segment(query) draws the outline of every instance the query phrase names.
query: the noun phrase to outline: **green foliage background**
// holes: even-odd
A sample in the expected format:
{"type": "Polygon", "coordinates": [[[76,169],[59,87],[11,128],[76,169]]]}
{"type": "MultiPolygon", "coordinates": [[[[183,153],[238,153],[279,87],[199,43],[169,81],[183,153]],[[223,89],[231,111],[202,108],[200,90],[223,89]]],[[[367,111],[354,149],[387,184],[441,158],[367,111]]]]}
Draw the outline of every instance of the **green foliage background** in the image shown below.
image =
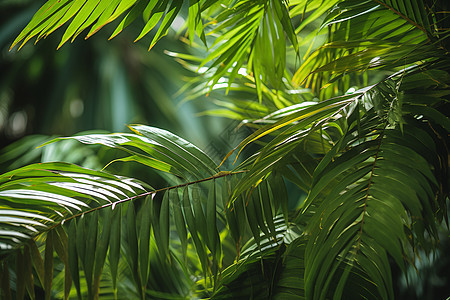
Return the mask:
{"type": "Polygon", "coordinates": [[[193,298],[242,299],[434,299],[449,297],[447,268],[449,263],[448,196],[449,65],[449,7],[445,1],[409,0],[326,1],[290,0],[227,1],[191,0],[156,1],[52,0],[43,3],[1,1],[0,137],[5,145],[0,154],[0,260],[1,298],[112,298],[189,299],[193,298]],[[34,46],[28,41],[44,39],[34,46]]]}

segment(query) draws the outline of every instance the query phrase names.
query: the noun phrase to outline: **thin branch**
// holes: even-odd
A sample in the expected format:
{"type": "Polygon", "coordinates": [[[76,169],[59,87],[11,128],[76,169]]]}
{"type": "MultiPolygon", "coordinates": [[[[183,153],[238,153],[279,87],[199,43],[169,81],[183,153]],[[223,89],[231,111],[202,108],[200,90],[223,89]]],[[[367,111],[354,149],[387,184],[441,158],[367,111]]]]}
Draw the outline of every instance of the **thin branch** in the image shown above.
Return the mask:
{"type": "Polygon", "coordinates": [[[120,204],[140,198],[144,197],[161,192],[196,184],[207,181],[213,180],[215,179],[233,175],[247,172],[247,170],[243,170],[239,171],[222,171],[212,176],[202,179],[181,184],[173,186],[163,188],[128,197],[118,201],[105,204],[77,214],[71,216],[49,227],[45,231],[49,231],[58,226],[70,220],[92,212],[112,206],[114,208],[118,204],[120,204]]]}
{"type": "Polygon", "coordinates": [[[393,7],[386,4],[379,0],[373,0],[376,2],[382,5],[390,10],[404,19],[426,34],[428,38],[428,34],[424,27],[423,27],[412,20],[405,15],[393,8],[393,7]]]}
{"type": "Polygon", "coordinates": [[[369,192],[371,187],[375,168],[379,154],[380,149],[382,142],[384,132],[386,125],[379,137],[380,141],[378,145],[371,171],[367,188],[367,191],[365,196],[364,203],[363,213],[361,221],[361,227],[359,233],[356,249],[357,251],[360,247],[363,232],[364,220],[365,216],[367,213],[367,201],[369,196],[369,192]]]}

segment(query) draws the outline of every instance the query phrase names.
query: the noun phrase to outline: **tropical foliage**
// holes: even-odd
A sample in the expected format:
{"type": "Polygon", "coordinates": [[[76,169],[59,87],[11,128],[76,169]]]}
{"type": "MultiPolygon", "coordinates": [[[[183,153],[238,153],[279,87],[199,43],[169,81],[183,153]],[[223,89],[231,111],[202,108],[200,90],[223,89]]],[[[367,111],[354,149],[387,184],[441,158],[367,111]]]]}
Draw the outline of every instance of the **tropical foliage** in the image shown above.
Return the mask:
{"type": "Polygon", "coordinates": [[[42,292],[46,298],[137,298],[168,299],[201,298],[226,299],[395,299],[392,270],[398,267],[405,275],[422,258],[439,252],[441,240],[448,239],[448,149],[450,77],[448,4],[444,1],[330,0],[150,1],[64,1],[48,0],[11,45],[19,48],[35,37],[39,41],[66,24],[59,47],[86,31],[89,37],[118,18],[112,38],[141,17],[144,21],[138,40],[153,31],[149,49],[167,33],[176,19],[186,17],[185,29],[191,48],[208,47],[204,58],[187,53],[167,52],[189,70],[196,70],[184,87],[192,93],[186,100],[201,99],[212,102],[217,107],[204,113],[238,120],[251,131],[219,164],[192,143],[163,129],[142,125],[129,125],[131,133],[97,133],[54,139],[46,144],[60,143],[70,140],[120,151],[121,156],[114,159],[100,171],[65,162],[50,162],[28,165],[0,175],[1,297],[23,298],[26,293],[34,300],[42,292]],[[107,172],[112,163],[138,163],[161,174],[167,185],[156,187],[150,180],[129,178],[107,172]],[[233,168],[219,171],[234,160],[233,168]]]}

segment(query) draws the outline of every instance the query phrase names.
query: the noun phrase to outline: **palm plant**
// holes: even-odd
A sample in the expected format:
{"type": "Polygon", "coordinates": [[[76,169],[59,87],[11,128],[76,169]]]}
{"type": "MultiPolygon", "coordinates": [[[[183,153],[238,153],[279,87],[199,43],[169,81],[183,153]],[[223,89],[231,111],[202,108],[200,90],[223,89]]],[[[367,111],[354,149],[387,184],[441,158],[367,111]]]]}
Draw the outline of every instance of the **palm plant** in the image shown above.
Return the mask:
{"type": "Polygon", "coordinates": [[[162,174],[169,186],[153,188],[151,183],[61,162],[33,164],[0,175],[1,268],[2,296],[23,298],[26,290],[32,299],[43,291],[46,298],[89,297],[176,299],[180,298],[379,299],[394,299],[392,268],[398,268],[404,273],[423,256],[438,251],[443,230],[448,237],[448,115],[449,75],[448,42],[449,32],[448,5],[442,1],[333,0],[323,1],[292,0],[188,1],[63,1],[49,0],[35,15],[12,45],[22,45],[34,37],[40,40],[68,22],[60,46],[90,27],[88,37],[119,17],[125,15],[114,32],[115,36],[142,14],[145,24],[138,40],[157,27],[150,48],[166,33],[178,15],[187,9],[187,32],[191,45],[202,43],[210,47],[205,59],[183,53],[169,53],[187,68],[201,71],[186,85],[196,93],[192,98],[207,94],[218,107],[208,113],[237,119],[252,132],[224,157],[224,161],[236,154],[233,169],[224,171],[197,146],[167,131],[143,125],[129,125],[132,133],[90,134],[57,139],[49,143],[65,139],[117,149],[127,154],[111,162],[137,162],[162,174]],[[294,196],[307,195],[299,201],[294,196]]]}

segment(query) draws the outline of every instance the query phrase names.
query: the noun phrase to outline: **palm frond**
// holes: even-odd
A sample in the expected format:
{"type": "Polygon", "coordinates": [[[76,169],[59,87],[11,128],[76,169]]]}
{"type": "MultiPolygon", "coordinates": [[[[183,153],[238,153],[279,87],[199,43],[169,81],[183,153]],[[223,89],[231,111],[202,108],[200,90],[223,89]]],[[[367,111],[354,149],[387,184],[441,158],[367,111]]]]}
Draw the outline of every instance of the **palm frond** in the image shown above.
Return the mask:
{"type": "MultiPolygon", "coordinates": [[[[65,267],[65,295],[69,294],[72,279],[79,293],[80,289],[76,252],[79,252],[88,285],[89,294],[93,295],[92,286],[93,280],[97,281],[106,256],[106,249],[105,244],[109,239],[109,228],[110,220],[106,222],[99,239],[96,256],[91,255],[91,251],[95,250],[97,242],[98,210],[109,209],[104,210],[109,218],[114,214],[111,208],[121,201],[128,201],[148,192],[152,188],[134,179],[111,175],[103,172],[86,169],[72,164],[56,163],[42,163],[26,166],[4,174],[0,175],[0,197],[2,201],[0,216],[0,226],[2,234],[1,243],[1,256],[6,257],[17,252],[17,259],[21,258],[33,265],[40,283],[46,294],[50,296],[53,277],[53,254],[55,250],[65,267]],[[78,230],[78,238],[72,233],[69,238],[61,225],[75,218],[80,218],[80,224],[75,228],[75,220],[70,221],[69,231],[78,230]],[[34,239],[45,245],[45,254],[43,260],[34,239]],[[85,219],[89,220],[85,226],[85,219]],[[96,265],[94,270],[94,256],[96,265]]],[[[34,296],[31,268],[25,270],[20,266],[17,271],[24,276],[30,296],[34,296]]]]}
{"type": "Polygon", "coordinates": [[[113,134],[101,134],[83,135],[64,138],[58,138],[46,143],[45,145],[62,140],[73,139],[85,144],[99,144],[111,148],[116,148],[124,151],[131,155],[112,161],[111,163],[120,161],[125,162],[130,161],[134,161],[161,171],[183,178],[190,178],[201,179],[215,174],[217,166],[205,153],[189,142],[167,131],[158,128],[141,125],[131,125],[130,127],[136,134],[119,133],[113,134]]]}
{"type": "MultiPolygon", "coordinates": [[[[408,247],[425,247],[425,234],[435,240],[439,240],[435,219],[439,211],[446,211],[446,200],[438,200],[449,196],[440,188],[446,184],[442,174],[447,172],[448,165],[438,161],[436,157],[446,161],[437,149],[444,147],[443,142],[429,126],[442,128],[449,125],[433,123],[440,118],[429,119],[425,116],[417,121],[401,109],[410,103],[407,95],[400,100],[385,95],[395,93],[395,84],[388,86],[378,86],[372,94],[370,108],[376,101],[375,111],[369,111],[360,122],[359,129],[355,121],[349,124],[348,130],[334,148],[327,154],[314,171],[312,187],[304,206],[306,212],[310,204],[314,203],[314,216],[310,221],[307,230],[311,236],[306,251],[306,290],[310,297],[348,297],[345,286],[370,286],[370,281],[375,285],[372,289],[358,291],[367,298],[393,298],[393,292],[389,257],[392,257],[400,268],[404,269],[406,264],[413,263],[414,259],[409,252],[408,247]],[[383,122],[373,122],[374,118],[382,117],[383,122]],[[333,280],[333,276],[338,276],[341,280],[333,280]],[[373,295],[375,286],[378,292],[373,295]],[[330,287],[331,282],[338,285],[330,287]],[[356,283],[360,280],[367,283],[356,283]]],[[[409,77],[405,75],[396,83],[408,85],[409,77]]],[[[428,86],[430,80],[422,85],[416,85],[415,88],[428,86]]]]}
{"type": "MultiPolygon", "coordinates": [[[[162,263],[174,268],[174,261],[186,260],[190,248],[195,250],[204,278],[213,277],[208,286],[216,287],[219,272],[222,267],[222,240],[219,229],[226,227],[226,220],[233,220],[233,235],[238,255],[243,244],[248,238],[245,233],[247,227],[260,228],[252,231],[257,242],[262,241],[258,229],[273,238],[277,235],[273,218],[281,207],[285,219],[287,215],[285,200],[274,196],[275,187],[263,183],[252,196],[250,209],[243,201],[239,210],[223,212],[233,187],[222,177],[237,176],[240,172],[224,172],[207,176],[214,171],[215,165],[201,150],[185,140],[164,130],[141,125],[131,125],[132,129],[139,134],[102,134],[77,136],[70,138],[89,144],[95,143],[124,150],[132,154],[136,161],[157,169],[159,165],[147,164],[148,155],[159,158],[163,157],[169,166],[177,165],[190,175],[193,169],[201,179],[194,181],[184,181],[178,185],[158,190],[132,179],[110,175],[104,172],[90,170],[66,163],[42,163],[28,166],[3,174],[0,178],[0,195],[3,205],[1,210],[2,242],[2,255],[26,255],[34,264],[42,288],[50,295],[52,287],[54,265],[60,261],[64,270],[64,297],[70,297],[72,282],[79,297],[86,295],[91,299],[103,291],[101,276],[105,267],[112,281],[112,292],[116,293],[119,286],[117,282],[121,262],[124,258],[129,268],[127,272],[133,279],[133,292],[142,297],[148,293],[155,253],[162,263]],[[173,233],[180,239],[181,249],[173,245],[173,233]],[[57,253],[58,260],[54,260],[53,252],[57,253]],[[122,256],[120,251],[125,251],[128,255],[122,256]],[[45,253],[43,258],[39,251],[45,253]],[[122,233],[126,233],[125,240],[122,233]]],[[[181,270],[176,267],[169,282],[185,285],[190,283],[177,279],[181,270]]],[[[186,293],[188,288],[179,287],[179,293],[186,293]]],[[[161,170],[177,175],[171,168],[161,170]]],[[[165,292],[155,290],[149,293],[165,292]]],[[[47,143],[55,143],[57,139],[47,143]]]]}
{"type": "Polygon", "coordinates": [[[200,66],[208,65],[209,70],[214,69],[214,73],[209,79],[212,87],[223,80],[224,76],[229,76],[228,86],[229,87],[247,60],[249,68],[252,72],[259,98],[261,100],[263,82],[276,90],[283,86],[282,79],[284,75],[286,60],[286,48],[285,33],[297,53],[298,45],[288,13],[288,9],[282,1],[240,1],[215,17],[215,22],[219,24],[207,34],[216,36],[214,42],[211,47],[212,51],[203,61],[200,66]]]}
{"type": "Polygon", "coordinates": [[[306,243],[306,238],[301,234],[301,230],[293,223],[286,224],[282,217],[275,217],[276,238],[270,235],[263,234],[258,239],[250,239],[243,249],[242,255],[239,261],[231,265],[223,271],[220,285],[214,294],[211,299],[248,298],[254,297],[261,298],[281,298],[288,295],[300,299],[304,299],[303,280],[299,274],[304,273],[303,255],[306,243]]]}
{"type": "Polygon", "coordinates": [[[440,12],[433,10],[429,3],[421,0],[417,1],[380,1],[376,0],[376,2],[380,4],[409,22],[411,24],[427,34],[429,37],[433,36],[438,28],[433,25],[435,18],[435,13],[440,13],[440,12]]]}
{"type": "MultiPolygon", "coordinates": [[[[313,298],[338,297],[351,297],[343,291],[352,290],[357,295],[372,298],[393,298],[390,257],[403,269],[415,260],[408,247],[427,249],[426,236],[439,240],[435,219],[446,220],[448,191],[445,187],[448,170],[446,143],[442,135],[450,128],[447,118],[440,111],[445,105],[448,92],[448,82],[447,61],[441,60],[405,69],[374,85],[350,95],[321,102],[294,106],[276,112],[254,123],[268,123],[240,143],[241,149],[250,143],[276,133],[265,146],[237,168],[248,170],[236,186],[227,207],[241,200],[242,194],[248,200],[270,174],[279,171],[309,193],[297,222],[307,224],[307,234],[311,235],[306,250],[305,288],[307,297],[313,298]],[[307,167],[302,164],[306,155],[324,155],[317,165],[307,167]],[[315,137],[315,133],[320,133],[316,152],[313,147],[301,147],[315,137]],[[295,176],[287,176],[287,168],[295,170],[295,176]],[[347,286],[362,287],[353,290],[347,286]]],[[[246,213],[260,211],[252,202],[248,202],[246,213]]],[[[262,224],[262,216],[255,213],[251,224],[262,224]]],[[[250,229],[255,234],[265,229],[251,225],[250,229]]]]}
{"type": "Polygon", "coordinates": [[[349,85],[342,85],[341,77],[356,72],[360,73],[370,69],[388,68],[394,71],[395,67],[410,65],[418,61],[440,57],[446,50],[441,47],[447,33],[440,29],[441,24],[430,16],[438,12],[427,5],[417,6],[410,1],[395,3],[380,1],[342,1],[333,8],[322,24],[322,28],[329,27],[330,41],[321,47],[310,55],[297,71],[293,79],[295,83],[304,85],[318,91],[322,88],[335,85],[334,92],[332,88],[323,96],[334,94],[338,89],[342,92],[348,89],[349,85]],[[429,28],[436,28],[430,31],[424,27],[429,28]],[[342,86],[335,86],[337,82],[342,86]]]}
{"type": "Polygon", "coordinates": [[[115,176],[102,172],[85,169],[72,164],[56,163],[43,163],[26,166],[1,175],[1,181],[0,196],[2,200],[2,239],[1,248],[6,251],[17,247],[38,233],[45,231],[58,224],[63,220],[82,213],[95,207],[132,197],[141,192],[146,192],[148,187],[134,180],[115,176]],[[41,212],[38,208],[42,206],[47,208],[41,212]]]}
{"type": "MultiPolygon", "coordinates": [[[[82,1],[68,0],[64,1],[50,0],[45,3],[34,16],[30,22],[14,41],[11,48],[20,43],[19,49],[32,38],[37,36],[37,41],[48,36],[60,27],[70,22],[64,33],[58,48],[71,39],[72,41],[80,34],[89,27],[92,27],[86,37],[90,37],[106,25],[115,20],[128,11],[110,38],[115,36],[134,21],[142,13],[146,23],[142,31],[137,38],[138,41],[151,30],[161,21],[161,24],[151,42],[150,47],[151,49],[159,39],[167,34],[169,27],[179,13],[183,4],[183,0],[172,1],[169,7],[169,1],[155,1],[141,0],[121,1],[117,0],[113,1],[92,0],[82,1]]],[[[203,36],[201,21],[196,17],[193,22],[189,21],[189,25],[193,27],[195,32],[199,33],[203,36]]],[[[190,5],[198,9],[198,3],[191,2],[190,5]]]]}

